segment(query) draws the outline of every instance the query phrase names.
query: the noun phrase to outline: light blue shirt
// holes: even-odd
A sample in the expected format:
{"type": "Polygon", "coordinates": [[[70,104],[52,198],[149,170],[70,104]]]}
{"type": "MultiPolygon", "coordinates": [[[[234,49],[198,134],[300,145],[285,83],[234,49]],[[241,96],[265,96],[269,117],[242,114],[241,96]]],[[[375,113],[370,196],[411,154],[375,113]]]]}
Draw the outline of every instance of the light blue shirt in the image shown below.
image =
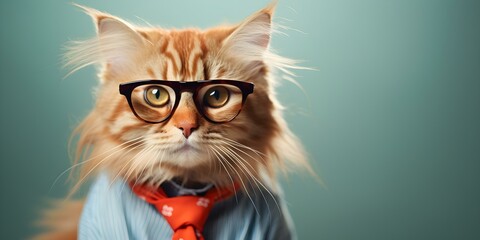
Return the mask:
{"type": "MultiPolygon", "coordinates": [[[[81,216],[79,228],[79,240],[112,239],[120,240],[125,239],[149,239],[172,240],[173,231],[167,221],[157,211],[154,207],[136,196],[125,182],[118,180],[112,184],[106,174],[102,174],[96,180],[90,190],[81,216]]],[[[215,204],[205,224],[203,234],[206,240],[240,240],[253,239],[284,240],[296,239],[290,216],[282,199],[276,196],[272,196],[264,190],[256,189],[256,191],[250,190],[250,198],[244,193],[240,191],[234,196],[215,204]]],[[[167,194],[173,193],[178,195],[184,193],[196,194],[195,190],[187,189],[177,185],[170,185],[174,187],[167,194]]]]}

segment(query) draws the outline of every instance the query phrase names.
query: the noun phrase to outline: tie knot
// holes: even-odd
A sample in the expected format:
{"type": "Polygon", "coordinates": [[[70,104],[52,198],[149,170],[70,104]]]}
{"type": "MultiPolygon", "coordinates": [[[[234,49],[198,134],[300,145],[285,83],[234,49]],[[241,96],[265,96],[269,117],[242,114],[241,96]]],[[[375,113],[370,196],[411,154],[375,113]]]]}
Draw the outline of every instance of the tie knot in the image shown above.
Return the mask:
{"type": "Polygon", "coordinates": [[[158,211],[162,214],[167,221],[174,230],[182,228],[185,226],[193,226],[197,229],[201,231],[210,211],[212,207],[214,202],[214,198],[191,196],[182,196],[178,197],[157,199],[150,203],[154,205],[158,211]]]}

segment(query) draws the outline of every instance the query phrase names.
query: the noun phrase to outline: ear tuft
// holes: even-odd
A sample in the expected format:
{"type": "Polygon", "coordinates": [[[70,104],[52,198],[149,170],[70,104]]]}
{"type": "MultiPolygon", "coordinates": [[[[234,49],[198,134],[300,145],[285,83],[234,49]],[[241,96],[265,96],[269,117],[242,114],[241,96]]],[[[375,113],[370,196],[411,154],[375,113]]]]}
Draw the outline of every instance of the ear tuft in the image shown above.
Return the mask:
{"type": "Polygon", "coordinates": [[[90,16],[93,20],[97,28],[97,33],[98,31],[98,23],[104,18],[111,15],[102,12],[92,8],[75,3],[73,3],[71,4],[79,8],[86,14],[90,16]]]}
{"type": "Polygon", "coordinates": [[[271,27],[271,21],[274,8],[270,6],[257,12],[246,19],[241,23],[225,41],[225,48],[232,48],[233,51],[237,50],[242,51],[253,47],[253,49],[261,52],[253,53],[256,55],[266,50],[268,47],[272,30],[271,27]]]}
{"type": "Polygon", "coordinates": [[[92,18],[96,26],[97,34],[100,36],[107,34],[113,33],[113,34],[117,33],[132,34],[134,36],[138,36],[138,39],[141,39],[139,34],[135,31],[133,26],[127,22],[119,18],[104,12],[98,11],[98,10],[74,3],[73,5],[79,8],[92,18]]]}
{"type": "Polygon", "coordinates": [[[236,65],[240,70],[246,74],[252,75],[257,73],[261,70],[266,57],[270,55],[269,48],[272,31],[272,17],[276,4],[276,0],[262,10],[258,11],[247,18],[237,26],[235,27],[233,32],[224,40],[221,53],[224,57],[236,60],[236,65]]]}
{"type": "Polygon", "coordinates": [[[72,68],[69,74],[74,72],[79,69],[92,64],[97,63],[109,66],[108,70],[111,76],[120,75],[125,74],[131,67],[135,65],[135,59],[142,50],[144,42],[142,37],[134,28],[131,24],[119,18],[82,5],[73,4],[81,9],[93,19],[96,26],[97,37],[84,41],[73,42],[68,46],[65,56],[66,61],[65,65],[72,68]]]}

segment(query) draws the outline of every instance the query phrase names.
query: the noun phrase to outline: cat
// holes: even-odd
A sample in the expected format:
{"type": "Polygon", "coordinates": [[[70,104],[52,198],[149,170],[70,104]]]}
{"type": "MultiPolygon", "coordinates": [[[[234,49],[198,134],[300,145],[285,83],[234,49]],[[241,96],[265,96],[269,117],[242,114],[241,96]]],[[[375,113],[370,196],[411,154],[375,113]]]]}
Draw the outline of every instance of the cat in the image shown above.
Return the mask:
{"type": "MultiPolygon", "coordinates": [[[[282,107],[276,98],[275,89],[277,81],[275,70],[289,74],[291,68],[296,68],[295,61],[274,54],[270,47],[273,14],[276,6],[274,2],[235,25],[214,27],[205,30],[193,29],[165,29],[158,27],[139,27],[115,16],[86,7],[77,5],[93,18],[97,31],[97,36],[89,40],[71,43],[66,54],[66,65],[74,72],[88,65],[97,64],[99,68],[99,84],[95,92],[96,104],[74,132],[78,139],[74,168],[80,168],[76,184],[72,189],[73,193],[88,179],[95,179],[86,201],[63,202],[62,206],[51,212],[43,225],[51,230],[41,235],[36,239],[92,239],[141,238],[161,237],[146,230],[164,222],[162,216],[131,190],[136,186],[146,186],[152,189],[165,188],[165,183],[179,191],[196,191],[205,187],[230,189],[234,195],[213,207],[203,233],[207,239],[295,239],[294,229],[277,182],[277,171],[288,172],[292,166],[301,166],[313,173],[299,139],[290,131],[282,115],[282,107]],[[143,214],[153,214],[151,222],[129,223],[131,214],[141,218],[143,214]],[[126,222],[115,225],[109,213],[126,222]],[[128,228],[123,235],[114,228],[128,228]],[[235,215],[236,222],[223,215],[235,215]],[[130,205],[148,207],[130,209],[130,205]],[[248,233],[241,236],[240,230],[248,233]]],[[[162,236],[171,240],[172,230],[166,229],[162,236]]]]}

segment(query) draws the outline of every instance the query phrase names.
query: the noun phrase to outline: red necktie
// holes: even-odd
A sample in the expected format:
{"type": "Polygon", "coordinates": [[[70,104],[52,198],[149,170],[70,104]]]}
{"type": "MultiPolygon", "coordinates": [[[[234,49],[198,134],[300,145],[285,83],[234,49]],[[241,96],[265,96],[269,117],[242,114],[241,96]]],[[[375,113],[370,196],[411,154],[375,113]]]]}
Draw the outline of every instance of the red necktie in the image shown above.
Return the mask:
{"type": "Polygon", "coordinates": [[[173,197],[169,198],[161,188],[155,190],[142,186],[133,186],[132,189],[134,193],[147,202],[155,206],[159,213],[162,214],[174,231],[172,240],[204,240],[202,233],[204,225],[207,219],[209,213],[215,202],[226,198],[230,196],[235,192],[231,189],[222,189],[212,188],[203,196],[192,196],[194,195],[173,197]]]}

